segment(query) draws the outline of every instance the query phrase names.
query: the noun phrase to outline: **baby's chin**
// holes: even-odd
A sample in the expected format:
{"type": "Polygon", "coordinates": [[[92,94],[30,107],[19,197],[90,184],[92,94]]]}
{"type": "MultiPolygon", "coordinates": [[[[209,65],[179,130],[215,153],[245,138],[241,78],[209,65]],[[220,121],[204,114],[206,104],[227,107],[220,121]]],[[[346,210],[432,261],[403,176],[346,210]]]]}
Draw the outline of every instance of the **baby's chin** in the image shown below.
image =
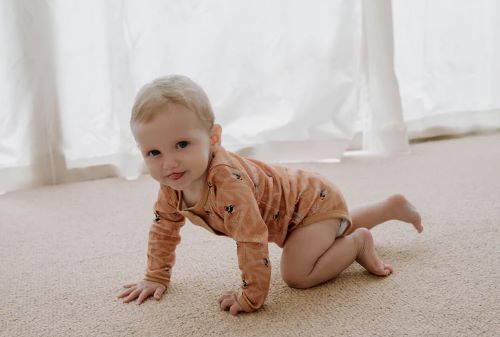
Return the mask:
{"type": "Polygon", "coordinates": [[[177,191],[181,191],[189,187],[189,182],[183,181],[173,181],[167,178],[162,180],[158,182],[160,182],[160,184],[167,186],[177,191]]]}
{"type": "Polygon", "coordinates": [[[166,179],[162,180],[157,180],[159,183],[163,185],[173,189],[177,191],[181,191],[183,188],[184,187],[179,184],[173,184],[169,181],[166,179]]]}
{"type": "Polygon", "coordinates": [[[178,184],[172,184],[170,180],[169,182],[169,179],[161,177],[159,178],[151,176],[153,179],[161,185],[164,186],[171,188],[175,190],[181,190],[181,189],[178,184]]]}

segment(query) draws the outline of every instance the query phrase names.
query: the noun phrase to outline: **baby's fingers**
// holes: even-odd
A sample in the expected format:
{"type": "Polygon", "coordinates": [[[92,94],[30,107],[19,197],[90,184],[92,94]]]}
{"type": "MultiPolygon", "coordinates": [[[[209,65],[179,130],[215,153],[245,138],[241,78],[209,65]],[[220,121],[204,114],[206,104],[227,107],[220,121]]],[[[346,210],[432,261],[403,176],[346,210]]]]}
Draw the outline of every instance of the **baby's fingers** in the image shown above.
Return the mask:
{"type": "Polygon", "coordinates": [[[232,298],[235,293],[234,291],[225,291],[224,290],[223,295],[222,295],[218,298],[218,302],[220,305],[222,301],[227,298],[232,298]]]}
{"type": "Polygon", "coordinates": [[[241,309],[242,308],[238,305],[240,304],[234,303],[230,308],[229,310],[230,314],[234,316],[238,314],[238,313],[241,309]]]}
{"type": "Polygon", "coordinates": [[[145,300],[153,294],[153,289],[149,288],[148,288],[141,290],[137,303],[138,305],[142,304],[145,300]]]}
{"type": "Polygon", "coordinates": [[[220,306],[222,310],[226,310],[230,308],[234,303],[234,300],[231,298],[227,298],[221,301],[220,306]]]}
{"type": "Polygon", "coordinates": [[[158,287],[154,293],[154,298],[157,300],[159,300],[164,292],[166,288],[164,287],[159,287],[159,289],[158,287]]]}
{"type": "Polygon", "coordinates": [[[223,304],[222,303],[222,300],[223,302],[226,298],[230,298],[230,296],[228,295],[223,295],[219,297],[218,300],[219,305],[223,304]]]}
{"type": "Polygon", "coordinates": [[[123,287],[126,288],[130,288],[136,286],[137,286],[137,282],[131,282],[124,284],[123,287]]]}
{"type": "Polygon", "coordinates": [[[141,292],[141,289],[135,289],[124,299],[123,303],[129,303],[129,302],[134,300],[138,297],[141,292]]]}
{"type": "Polygon", "coordinates": [[[122,298],[129,295],[132,292],[136,289],[135,286],[134,288],[130,288],[122,291],[117,294],[117,298],[122,298]]]}

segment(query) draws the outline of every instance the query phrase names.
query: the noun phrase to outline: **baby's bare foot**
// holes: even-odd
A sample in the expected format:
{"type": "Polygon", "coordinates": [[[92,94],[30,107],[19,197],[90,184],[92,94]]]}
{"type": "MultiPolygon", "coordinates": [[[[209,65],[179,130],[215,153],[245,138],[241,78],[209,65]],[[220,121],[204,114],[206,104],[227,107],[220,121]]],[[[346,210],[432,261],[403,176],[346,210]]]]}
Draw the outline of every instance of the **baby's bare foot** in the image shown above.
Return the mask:
{"type": "Polygon", "coordinates": [[[359,246],[359,251],[357,256],[356,261],[361,265],[368,271],[373,274],[380,276],[386,276],[393,272],[393,267],[389,264],[384,264],[376,252],[371,232],[365,228],[358,228],[353,234],[357,241],[359,246]]]}
{"type": "Polygon", "coordinates": [[[388,198],[386,201],[392,214],[393,214],[393,218],[399,220],[410,223],[414,226],[418,233],[420,233],[423,231],[423,227],[421,223],[421,217],[419,213],[415,207],[402,195],[397,194],[388,198]]]}

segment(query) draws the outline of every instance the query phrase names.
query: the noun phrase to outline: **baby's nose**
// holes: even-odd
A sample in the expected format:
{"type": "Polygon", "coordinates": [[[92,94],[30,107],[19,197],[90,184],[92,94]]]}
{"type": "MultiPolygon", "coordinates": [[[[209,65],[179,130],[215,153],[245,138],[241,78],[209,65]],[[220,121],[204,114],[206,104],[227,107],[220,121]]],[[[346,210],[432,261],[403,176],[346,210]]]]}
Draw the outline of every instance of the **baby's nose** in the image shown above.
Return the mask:
{"type": "Polygon", "coordinates": [[[163,169],[167,170],[168,171],[173,169],[177,167],[178,167],[178,162],[175,158],[171,157],[169,158],[165,158],[165,160],[163,162],[163,169]]]}

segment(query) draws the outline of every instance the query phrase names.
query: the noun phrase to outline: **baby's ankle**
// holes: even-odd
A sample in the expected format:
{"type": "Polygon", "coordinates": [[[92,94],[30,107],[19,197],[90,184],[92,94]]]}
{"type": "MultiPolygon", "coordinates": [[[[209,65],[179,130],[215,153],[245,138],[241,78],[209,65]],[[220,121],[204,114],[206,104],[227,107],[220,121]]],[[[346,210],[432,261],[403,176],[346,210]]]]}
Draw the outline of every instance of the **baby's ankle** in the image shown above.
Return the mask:
{"type": "Polygon", "coordinates": [[[357,256],[358,256],[363,253],[365,247],[366,239],[366,234],[371,235],[369,230],[366,228],[357,228],[351,235],[356,246],[357,256]]]}

